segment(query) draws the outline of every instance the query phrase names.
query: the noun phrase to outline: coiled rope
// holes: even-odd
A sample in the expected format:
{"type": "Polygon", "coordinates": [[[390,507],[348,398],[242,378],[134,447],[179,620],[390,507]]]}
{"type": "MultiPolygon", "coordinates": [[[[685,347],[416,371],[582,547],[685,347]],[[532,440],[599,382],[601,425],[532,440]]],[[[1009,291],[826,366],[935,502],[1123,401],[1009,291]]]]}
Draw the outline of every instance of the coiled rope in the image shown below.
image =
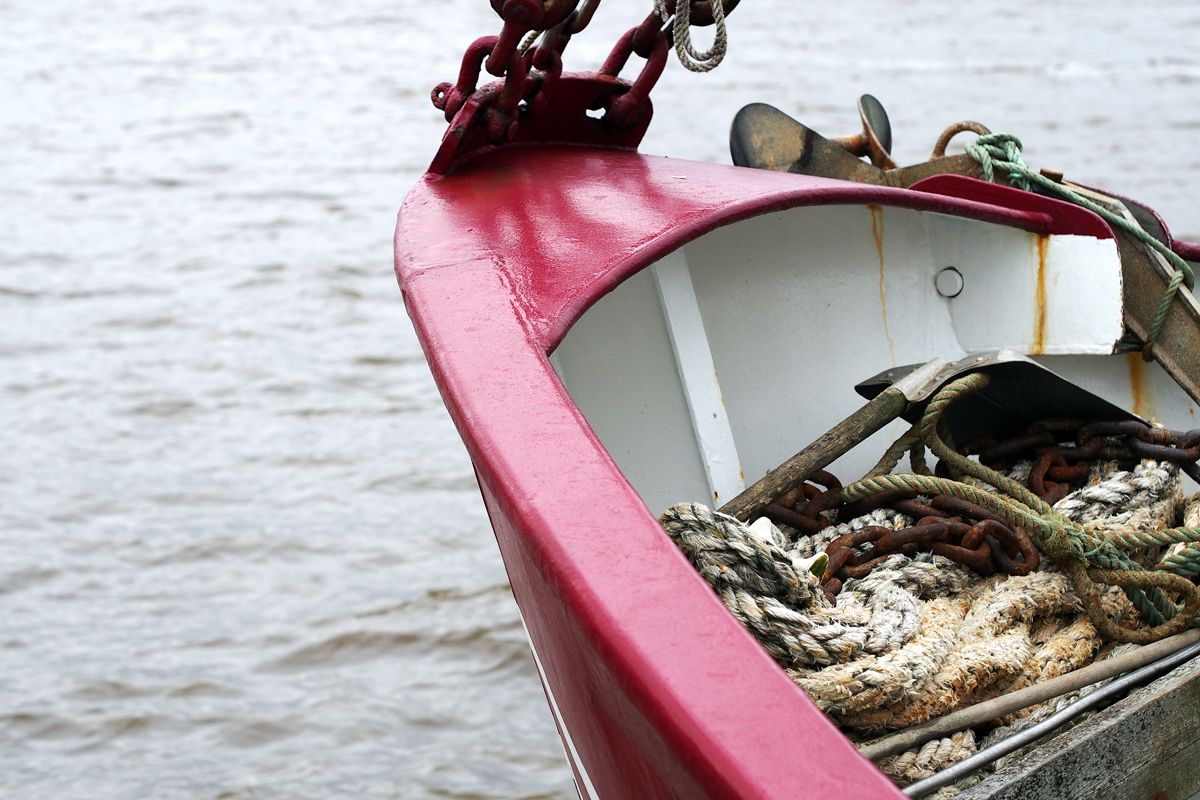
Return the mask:
{"type": "Polygon", "coordinates": [[[1200,589],[1185,576],[1200,573],[1200,528],[1184,527],[1146,533],[1118,532],[1103,534],[1056,513],[1051,507],[1017,481],[964,456],[946,444],[939,430],[946,410],[955,400],[988,386],[989,377],[979,372],[955,380],[934,396],[921,420],[889,450],[888,455],[867,477],[842,489],[842,497],[847,503],[887,490],[906,489],[930,495],[948,494],[982,506],[1016,527],[1023,528],[1038,546],[1067,571],[1097,631],[1108,640],[1144,644],[1179,632],[1191,625],[1200,611],[1200,589]],[[923,474],[887,474],[896,464],[891,458],[902,444],[913,450],[922,444],[947,465],[954,480],[923,474]],[[1151,628],[1135,629],[1116,623],[1104,613],[1099,585],[1121,586],[1151,628]],[[1189,545],[1158,569],[1146,570],[1121,550],[1177,543],[1189,545]],[[1165,592],[1178,592],[1184,602],[1181,609],[1166,596],[1165,592]],[[997,489],[995,493],[965,482],[970,478],[997,489]]]}
{"type": "MultiPolygon", "coordinates": [[[[870,481],[919,480],[924,494],[951,493],[1021,523],[1040,545],[1053,540],[1076,564],[1064,571],[1046,559],[1041,569],[1028,575],[984,577],[935,553],[893,554],[863,578],[847,580],[833,607],[807,566],[837,537],[869,525],[899,530],[913,524],[905,514],[883,507],[806,537],[785,534],[763,520],[751,527],[699,504],[677,504],[660,517],[666,531],[730,610],[825,713],[860,736],[904,728],[962,707],[1073,671],[1103,656],[1102,639],[1150,640],[1167,624],[1185,627],[1194,616],[1194,585],[1179,576],[1200,574],[1200,494],[1192,497],[1183,513],[1184,527],[1156,530],[1177,517],[1183,492],[1177,466],[1145,459],[1131,471],[1119,471],[1116,462],[1094,465],[1089,485],[1068,495],[1052,510],[1013,479],[1029,473],[1029,462],[1015,464],[1008,477],[969,461],[950,448],[943,414],[957,398],[983,387],[987,378],[970,376],[938,393],[922,420],[895,443],[870,475],[848,488],[852,494],[871,492],[870,481]],[[1145,570],[1120,549],[1167,546],[1156,570],[1145,570]],[[1181,611],[1157,587],[1140,580],[1155,573],[1174,578],[1185,602],[1181,611]],[[951,481],[931,475],[923,460],[926,446],[950,466],[951,481]],[[917,475],[890,475],[906,451],[917,475]],[[1125,594],[1100,585],[1122,586],[1107,573],[1123,571],[1131,578],[1125,594]],[[1140,615],[1158,629],[1138,629],[1140,615]]],[[[1013,735],[1056,711],[1062,701],[1054,700],[1008,716],[980,743],[967,731],[880,761],[880,768],[902,786],[963,760],[990,742],[1013,735]]],[[[933,797],[942,800],[983,779],[995,766],[968,775],[933,797]]]]}
{"type": "Polygon", "coordinates": [[[1181,284],[1192,290],[1194,286],[1194,275],[1191,266],[1167,245],[1157,239],[1135,222],[1090,200],[1062,184],[1030,169],[1023,161],[1021,140],[1014,135],[1006,133],[991,133],[980,136],[966,147],[966,153],[978,162],[987,181],[994,182],[996,169],[1005,171],[1012,186],[1031,192],[1035,184],[1056,197],[1085,208],[1099,215],[1110,225],[1159,252],[1175,270],[1168,284],[1143,348],[1143,359],[1148,361],[1152,360],[1152,348],[1164,325],[1170,307],[1181,284]]]}
{"type": "MultiPolygon", "coordinates": [[[[700,73],[708,72],[719,66],[727,52],[728,42],[723,0],[711,0],[713,19],[716,27],[713,45],[706,52],[697,52],[691,41],[690,0],[677,0],[672,33],[676,55],[683,66],[690,71],[700,73]],[[689,10],[681,14],[678,8],[682,5],[687,5],[689,10]]],[[[655,0],[655,9],[665,22],[670,16],[665,0],[655,0]]]]}
{"type": "Polygon", "coordinates": [[[801,553],[785,551],[783,540],[771,541],[755,535],[740,521],[697,503],[680,503],[667,510],[659,519],[668,533],[734,615],[782,665],[821,666],[845,662],[863,655],[879,655],[897,647],[914,637],[920,622],[919,595],[934,596],[950,591],[961,591],[968,582],[967,569],[939,556],[923,563],[898,555],[844,592],[835,610],[819,589],[817,576],[795,565],[801,553]]]}

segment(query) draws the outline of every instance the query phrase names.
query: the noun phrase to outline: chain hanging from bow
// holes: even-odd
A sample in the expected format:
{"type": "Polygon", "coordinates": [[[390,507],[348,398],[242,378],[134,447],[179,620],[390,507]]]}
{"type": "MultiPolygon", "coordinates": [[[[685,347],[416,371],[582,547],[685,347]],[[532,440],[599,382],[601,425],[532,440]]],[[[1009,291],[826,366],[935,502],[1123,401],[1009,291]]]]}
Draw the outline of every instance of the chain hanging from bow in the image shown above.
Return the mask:
{"type": "MultiPolygon", "coordinates": [[[[489,0],[504,23],[499,35],[480,37],[467,48],[456,83],[442,82],[430,93],[434,105],[445,113],[454,137],[461,142],[473,125],[482,124],[488,144],[501,145],[514,139],[522,119],[548,105],[548,97],[562,72],[562,55],[571,38],[588,26],[601,0],[489,0]],[[481,88],[478,81],[484,71],[502,80],[481,88]],[[460,115],[470,118],[458,129],[454,128],[460,115]]],[[[676,0],[655,0],[655,8],[641,24],[623,34],[597,76],[610,79],[610,93],[602,102],[604,125],[615,131],[629,131],[644,118],[648,105],[648,95],[663,70],[667,50],[672,42],[683,66],[692,71],[709,71],[721,63],[727,49],[725,15],[737,5],[738,0],[689,0],[689,14],[676,14],[676,0]],[[698,52],[690,41],[690,27],[716,25],[714,44],[707,52],[698,52]],[[646,65],[633,84],[614,80],[632,53],[646,60],[646,65]]]]}

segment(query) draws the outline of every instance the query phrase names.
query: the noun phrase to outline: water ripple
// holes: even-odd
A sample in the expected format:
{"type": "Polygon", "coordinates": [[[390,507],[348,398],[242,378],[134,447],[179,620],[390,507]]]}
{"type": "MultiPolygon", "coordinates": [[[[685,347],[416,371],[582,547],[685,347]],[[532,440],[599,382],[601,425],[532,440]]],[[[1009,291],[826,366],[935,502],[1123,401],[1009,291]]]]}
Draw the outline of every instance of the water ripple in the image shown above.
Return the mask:
{"type": "MultiPolygon", "coordinates": [[[[567,800],[575,795],[468,459],[432,382],[391,271],[395,211],[436,150],[446,122],[427,100],[432,85],[456,76],[465,44],[499,27],[487,0],[264,3],[131,0],[116,4],[1,1],[0,192],[0,487],[0,795],[15,800],[439,798],[567,800]]],[[[923,161],[945,124],[968,117],[1022,137],[1029,160],[1142,199],[1158,209],[1176,234],[1200,236],[1189,133],[1200,128],[1194,36],[1200,17],[1188,3],[1160,4],[1150,13],[1098,14],[1093,4],[1025,1],[949,14],[939,1],[863,2],[852,15],[836,4],[744,2],[729,22],[730,55],[715,74],[697,77],[670,64],[655,90],[655,116],[644,151],[728,163],[728,121],[745,102],[769,101],[829,136],[859,130],[855,97],[869,90],[888,106],[900,162],[923,161]],[[893,32],[877,34],[863,19],[889,19],[893,32]]],[[[625,3],[599,15],[567,52],[567,69],[596,69],[619,34],[642,15],[625,3]]]]}

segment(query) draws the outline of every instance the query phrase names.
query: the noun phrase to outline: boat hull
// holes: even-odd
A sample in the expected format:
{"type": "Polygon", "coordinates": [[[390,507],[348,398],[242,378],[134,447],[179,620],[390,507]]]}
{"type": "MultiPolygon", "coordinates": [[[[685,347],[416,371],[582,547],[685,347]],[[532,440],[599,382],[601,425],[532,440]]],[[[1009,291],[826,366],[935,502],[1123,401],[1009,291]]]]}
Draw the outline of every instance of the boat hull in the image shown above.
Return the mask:
{"type": "Polygon", "coordinates": [[[470,454],[507,569],[581,793],[595,798],[689,798],[902,797],[897,788],[850,744],[730,614],[666,536],[637,488],[624,474],[551,364],[550,355],[584,313],[631,276],[711,231],[743,220],[806,206],[868,206],[950,216],[1043,235],[1105,236],[1106,226],[1079,209],[1062,209],[1035,195],[1007,206],[940,195],[584,148],[512,146],[476,157],[446,176],[430,176],[413,190],[402,209],[396,239],[396,268],[405,301],[446,404],[470,454]]]}

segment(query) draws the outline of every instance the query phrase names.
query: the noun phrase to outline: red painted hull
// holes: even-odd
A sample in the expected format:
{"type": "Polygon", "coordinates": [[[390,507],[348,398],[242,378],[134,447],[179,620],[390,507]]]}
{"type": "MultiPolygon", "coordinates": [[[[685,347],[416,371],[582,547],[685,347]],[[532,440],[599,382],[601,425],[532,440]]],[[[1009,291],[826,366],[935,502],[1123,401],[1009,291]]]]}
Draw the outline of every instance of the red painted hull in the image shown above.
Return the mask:
{"type": "Polygon", "coordinates": [[[470,453],[512,583],[583,794],[607,800],[661,798],[875,798],[904,796],[848,742],[730,614],[675,547],[593,434],[546,358],[583,311],[629,276],[703,233],[738,220],[799,205],[876,204],[941,212],[1033,230],[1112,237],[1106,226],[1089,212],[1029,194],[983,185],[976,199],[951,177],[917,192],[644,156],[635,153],[561,146],[512,145],[477,155],[446,176],[430,175],[410,193],[401,212],[396,239],[396,268],[405,301],[448,409],[470,453]]]}

